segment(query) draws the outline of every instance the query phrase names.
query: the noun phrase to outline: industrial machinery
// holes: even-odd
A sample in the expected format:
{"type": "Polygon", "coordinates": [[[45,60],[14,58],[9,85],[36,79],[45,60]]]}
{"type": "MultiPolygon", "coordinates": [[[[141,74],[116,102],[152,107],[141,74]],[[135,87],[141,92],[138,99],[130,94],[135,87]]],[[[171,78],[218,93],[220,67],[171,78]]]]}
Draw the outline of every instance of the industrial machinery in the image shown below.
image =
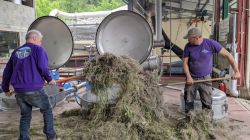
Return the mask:
{"type": "MultiPolygon", "coordinates": [[[[106,17],[104,19],[99,26],[97,30],[96,37],[96,47],[99,54],[101,55],[105,53],[112,53],[116,55],[126,55],[134,59],[138,62],[143,65],[144,69],[156,69],[160,67],[160,60],[155,57],[150,56],[152,50],[153,44],[153,34],[150,26],[144,17],[143,17],[137,13],[131,11],[125,10],[120,11],[112,13],[106,17]]],[[[81,101],[81,105],[86,108],[93,103],[95,103],[98,99],[95,94],[94,94],[87,90],[87,93],[82,97],[81,101]]],[[[109,93],[108,100],[109,98],[109,103],[113,103],[116,97],[119,90],[119,86],[115,85],[109,88],[107,92],[109,93]]]]}
{"type": "MultiPolygon", "coordinates": [[[[95,40],[97,50],[100,55],[108,52],[117,55],[126,55],[138,61],[146,69],[157,69],[161,68],[161,59],[152,52],[152,48],[163,47],[161,48],[172,49],[180,58],[182,51],[177,45],[171,43],[171,38],[169,38],[164,31],[162,33],[162,18],[163,16],[171,21],[171,14],[166,14],[167,12],[165,8],[173,8],[171,12],[175,12],[179,10],[178,8],[169,6],[169,1],[155,0],[157,1],[150,1],[151,5],[147,5],[147,3],[138,0],[132,1],[126,1],[128,4],[128,10],[117,11],[113,12],[104,18],[98,28],[96,33],[95,40]],[[165,13],[165,15],[161,14],[165,13]]],[[[44,38],[42,43],[48,53],[49,61],[49,65],[51,69],[56,69],[64,65],[68,61],[72,54],[73,48],[73,40],[71,32],[65,23],[58,18],[50,16],[46,16],[37,19],[36,21],[32,23],[29,29],[36,29],[42,32],[44,38]]],[[[69,87],[67,90],[59,91],[58,86],[47,90],[53,93],[52,98],[55,102],[59,102],[53,98],[54,97],[60,98],[55,95],[62,95],[62,99],[67,95],[76,91],[81,87],[86,86],[87,90],[86,94],[81,97],[77,97],[80,101],[80,105],[83,107],[88,107],[88,105],[98,101],[94,94],[90,93],[88,82],[83,82],[74,87],[69,87]]],[[[117,87],[110,87],[109,91],[112,100],[116,97],[117,87]]],[[[176,17],[174,18],[182,18],[183,15],[179,15],[175,13],[176,17]]],[[[224,102],[224,96],[218,99],[222,101],[218,103],[224,102]]],[[[199,11],[197,12],[203,12],[205,6],[199,11]]],[[[189,10],[190,14],[192,17],[193,11],[189,10]]],[[[208,11],[208,16],[210,16],[211,11],[208,11]]],[[[225,113],[226,109],[222,112],[225,113]]],[[[187,6],[185,10],[188,10],[187,6]]]]}

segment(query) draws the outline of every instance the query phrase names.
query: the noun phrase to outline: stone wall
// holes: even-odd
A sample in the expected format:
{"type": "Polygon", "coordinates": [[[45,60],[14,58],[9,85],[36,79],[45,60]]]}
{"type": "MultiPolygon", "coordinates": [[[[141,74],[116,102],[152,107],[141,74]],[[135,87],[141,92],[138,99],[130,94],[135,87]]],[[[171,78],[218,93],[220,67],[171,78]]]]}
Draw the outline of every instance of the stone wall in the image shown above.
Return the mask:
{"type": "MultiPolygon", "coordinates": [[[[17,32],[19,33],[20,41],[20,45],[24,43],[25,43],[25,35],[30,25],[35,19],[35,9],[31,7],[23,5],[13,3],[8,1],[4,1],[0,0],[0,31],[6,31],[17,32]]],[[[6,63],[7,63],[8,59],[9,58],[0,58],[0,83],[2,78],[2,73],[6,63]]]]}
{"type": "Polygon", "coordinates": [[[20,34],[20,44],[22,44],[25,42],[24,38],[29,26],[35,19],[35,9],[31,7],[23,5],[17,4],[11,2],[5,1],[0,0],[0,30],[4,31],[8,31],[19,32],[20,34]]]}

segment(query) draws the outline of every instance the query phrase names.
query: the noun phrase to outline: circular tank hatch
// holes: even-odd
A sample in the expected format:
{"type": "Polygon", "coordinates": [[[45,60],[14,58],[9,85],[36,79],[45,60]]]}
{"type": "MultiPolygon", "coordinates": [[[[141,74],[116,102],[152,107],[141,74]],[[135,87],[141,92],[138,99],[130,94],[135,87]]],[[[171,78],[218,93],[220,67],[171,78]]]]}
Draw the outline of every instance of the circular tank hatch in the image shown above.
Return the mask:
{"type": "Polygon", "coordinates": [[[125,10],[126,11],[118,11],[111,14],[106,17],[101,23],[98,28],[96,36],[96,44],[99,55],[100,54],[108,53],[112,53],[116,55],[126,55],[136,60],[140,63],[143,63],[148,57],[151,51],[153,43],[153,36],[152,31],[147,21],[140,15],[134,12],[125,10]]]}
{"type": "Polygon", "coordinates": [[[51,69],[55,69],[60,67],[64,65],[70,58],[73,52],[73,46],[74,48],[73,42],[73,38],[70,30],[66,24],[63,21],[56,17],[49,16],[45,16],[37,19],[30,25],[29,30],[35,29],[41,32],[43,36],[42,45],[46,50],[48,54],[49,64],[49,68],[51,69]]]}

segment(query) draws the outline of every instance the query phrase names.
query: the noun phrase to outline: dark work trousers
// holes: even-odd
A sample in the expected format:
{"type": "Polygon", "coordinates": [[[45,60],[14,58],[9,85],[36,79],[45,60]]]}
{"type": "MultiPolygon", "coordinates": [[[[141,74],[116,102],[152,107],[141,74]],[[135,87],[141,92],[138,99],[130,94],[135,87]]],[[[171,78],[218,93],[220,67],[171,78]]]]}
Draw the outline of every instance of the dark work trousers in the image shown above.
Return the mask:
{"type": "MultiPolygon", "coordinates": [[[[194,109],[194,99],[195,101],[197,91],[199,91],[200,95],[200,99],[202,104],[202,109],[211,109],[212,107],[212,82],[204,82],[202,83],[195,83],[191,85],[185,85],[184,94],[185,108],[185,112],[188,113],[189,111],[194,109]]],[[[196,78],[193,77],[193,80],[200,80],[211,79],[211,77],[212,76],[208,75],[207,76],[196,78]]]]}

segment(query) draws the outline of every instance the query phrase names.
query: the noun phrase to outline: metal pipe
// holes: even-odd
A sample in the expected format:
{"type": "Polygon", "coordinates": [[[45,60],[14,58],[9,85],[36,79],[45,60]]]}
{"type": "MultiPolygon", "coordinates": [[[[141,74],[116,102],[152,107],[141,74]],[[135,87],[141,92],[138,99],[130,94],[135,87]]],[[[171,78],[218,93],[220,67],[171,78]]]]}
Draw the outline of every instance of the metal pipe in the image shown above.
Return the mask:
{"type": "Polygon", "coordinates": [[[128,4],[129,2],[129,0],[121,0],[125,3],[128,4]]]}
{"type": "Polygon", "coordinates": [[[245,22],[244,15],[245,17],[244,4],[245,4],[244,0],[242,0],[241,15],[241,19],[240,24],[241,22],[240,33],[240,39],[241,37],[240,46],[240,63],[241,61],[240,66],[240,70],[241,76],[239,84],[240,86],[244,85],[244,76],[245,78],[244,68],[245,60],[244,62],[245,55],[244,57],[245,47],[245,29],[246,31],[245,27],[244,23],[245,24],[244,20],[245,22]]]}
{"type": "Polygon", "coordinates": [[[172,74],[171,68],[172,70],[172,41],[171,43],[172,39],[172,1],[170,0],[170,41],[171,39],[169,46],[170,44],[170,54],[169,65],[170,63],[169,70],[170,70],[169,73],[170,78],[172,74]]]}
{"type": "Polygon", "coordinates": [[[231,6],[235,4],[237,4],[237,0],[232,0],[229,2],[229,6],[231,6]]]}
{"type": "MultiPolygon", "coordinates": [[[[238,55],[237,51],[236,36],[236,31],[237,33],[236,26],[237,26],[236,23],[237,17],[236,13],[233,13],[233,28],[232,43],[232,53],[234,54],[232,54],[236,63],[238,64],[238,55]]],[[[231,92],[233,96],[238,97],[239,95],[239,93],[237,89],[237,80],[230,80],[230,92],[231,92]]],[[[234,71],[232,67],[233,66],[230,66],[229,73],[231,75],[233,75],[234,71]]]]}
{"type": "Polygon", "coordinates": [[[145,14],[145,10],[143,6],[142,7],[138,0],[136,0],[136,5],[142,16],[143,15],[145,14]]]}
{"type": "Polygon", "coordinates": [[[65,90],[64,91],[65,96],[66,95],[76,92],[81,88],[85,87],[86,86],[86,82],[83,82],[79,84],[69,88],[65,90]]]}
{"type": "MultiPolygon", "coordinates": [[[[211,29],[211,34],[209,35],[213,35],[214,33],[215,19],[216,18],[211,18],[211,26],[212,24],[211,29]]],[[[213,12],[212,17],[215,17],[216,14],[214,13],[216,12],[213,12]]],[[[216,9],[214,5],[213,7],[213,11],[216,11],[214,10],[216,9]]],[[[213,1],[213,3],[215,6],[215,1],[213,1]]]]}
{"type": "Polygon", "coordinates": [[[69,13],[61,11],[57,9],[53,9],[49,14],[51,16],[57,16],[55,17],[61,16],[71,19],[81,18],[98,17],[104,17],[114,12],[122,10],[126,10],[128,9],[127,6],[128,5],[124,6],[123,6],[119,8],[109,11],[105,11],[91,12],[74,13],[69,13]]]}
{"type": "MultiPolygon", "coordinates": [[[[241,53],[242,49],[241,51],[242,47],[242,24],[243,26],[242,22],[245,22],[242,19],[242,12],[243,0],[238,0],[237,3],[237,47],[238,45],[237,50],[237,54],[238,52],[241,56],[242,55],[241,53]]],[[[241,86],[242,84],[243,75],[242,71],[243,73],[242,68],[242,63],[243,63],[245,62],[241,62],[240,64],[239,62],[239,69],[241,76],[239,80],[238,81],[238,85],[241,86]]]]}
{"type": "Polygon", "coordinates": [[[219,75],[220,75],[221,71],[220,69],[213,67],[212,70],[213,72],[219,75]]]}
{"type": "Polygon", "coordinates": [[[159,70],[162,63],[160,57],[156,55],[151,55],[153,56],[148,57],[146,61],[145,61],[140,65],[142,66],[144,70],[153,70],[158,69],[159,70]]]}
{"type": "Polygon", "coordinates": [[[79,84],[74,86],[76,89],[77,92],[80,88],[82,88],[86,86],[86,82],[83,82],[79,84]]]}
{"type": "Polygon", "coordinates": [[[63,91],[65,95],[66,95],[76,92],[76,88],[75,87],[71,87],[63,91]]]}
{"type": "Polygon", "coordinates": [[[162,0],[155,0],[155,23],[156,21],[155,26],[155,41],[162,41],[162,0]]]}
{"type": "Polygon", "coordinates": [[[129,11],[133,11],[134,9],[133,10],[134,6],[134,0],[127,0],[128,2],[128,9],[129,11]]]}
{"type": "MultiPolygon", "coordinates": [[[[249,89],[250,74],[250,11],[248,11],[248,39],[247,44],[248,42],[247,49],[247,60],[246,69],[246,73],[245,77],[247,78],[245,78],[246,82],[245,80],[246,86],[246,88],[249,89]]],[[[248,8],[250,8],[250,2],[248,2],[248,8]]]]}

